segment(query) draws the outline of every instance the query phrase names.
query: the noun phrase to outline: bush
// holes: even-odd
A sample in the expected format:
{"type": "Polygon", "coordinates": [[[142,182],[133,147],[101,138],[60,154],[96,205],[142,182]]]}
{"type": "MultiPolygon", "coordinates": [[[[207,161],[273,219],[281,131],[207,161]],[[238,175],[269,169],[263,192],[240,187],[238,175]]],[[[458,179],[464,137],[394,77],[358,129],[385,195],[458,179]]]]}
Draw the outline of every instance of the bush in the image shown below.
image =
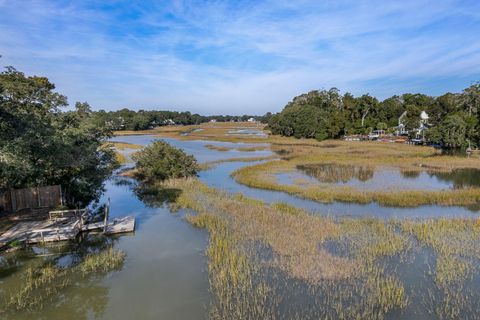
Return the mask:
{"type": "Polygon", "coordinates": [[[193,156],[187,154],[182,150],[178,149],[163,141],[158,140],[133,155],[133,159],[136,163],[136,169],[138,178],[147,181],[164,180],[174,178],[181,178],[197,175],[198,166],[196,160],[193,156]]]}

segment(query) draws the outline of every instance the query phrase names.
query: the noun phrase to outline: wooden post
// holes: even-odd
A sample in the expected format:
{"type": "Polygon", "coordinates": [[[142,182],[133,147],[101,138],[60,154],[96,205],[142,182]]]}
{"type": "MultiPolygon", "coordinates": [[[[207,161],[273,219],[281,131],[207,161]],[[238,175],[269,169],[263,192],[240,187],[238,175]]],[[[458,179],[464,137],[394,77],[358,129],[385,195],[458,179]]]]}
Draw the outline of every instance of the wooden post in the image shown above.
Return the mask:
{"type": "Polygon", "coordinates": [[[63,207],[64,204],[63,197],[62,187],[60,185],[60,198],[61,206],[63,207]]]}
{"type": "Polygon", "coordinates": [[[40,198],[40,192],[38,187],[34,188],[36,189],[37,199],[37,207],[41,207],[40,198]]]}
{"type": "Polygon", "coordinates": [[[104,220],[104,224],[103,233],[105,233],[106,232],[108,219],[110,203],[110,198],[108,198],[108,200],[105,210],[104,220]]]}
{"type": "Polygon", "coordinates": [[[16,212],[17,207],[16,204],[16,195],[14,191],[14,189],[10,189],[10,196],[11,202],[12,212],[16,212]]]}

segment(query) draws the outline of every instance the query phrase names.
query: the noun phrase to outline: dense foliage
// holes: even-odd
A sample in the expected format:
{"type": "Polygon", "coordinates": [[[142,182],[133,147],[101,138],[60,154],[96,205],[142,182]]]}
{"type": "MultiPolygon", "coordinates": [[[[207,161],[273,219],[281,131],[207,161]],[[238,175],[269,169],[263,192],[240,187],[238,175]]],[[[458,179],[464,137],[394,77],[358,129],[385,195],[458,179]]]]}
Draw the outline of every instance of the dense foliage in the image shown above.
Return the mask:
{"type": "Polygon", "coordinates": [[[238,116],[221,115],[205,116],[188,112],[164,111],[160,111],[152,110],[148,111],[144,110],[134,111],[125,108],[120,110],[107,112],[103,110],[93,113],[93,122],[101,126],[107,125],[113,130],[145,130],[160,126],[177,124],[178,125],[195,125],[213,120],[221,122],[238,121],[245,121],[252,117],[248,115],[238,116]]]}
{"type": "Polygon", "coordinates": [[[140,151],[134,154],[133,158],[136,163],[137,176],[144,181],[160,181],[172,178],[182,178],[196,175],[198,168],[196,160],[192,155],[187,155],[183,150],[175,148],[166,142],[159,140],[157,140],[140,151]]]}
{"type": "Polygon", "coordinates": [[[400,96],[394,96],[381,101],[367,94],[357,97],[347,93],[342,96],[335,87],[329,90],[313,91],[296,97],[286,105],[282,112],[275,115],[267,114],[268,123],[272,133],[300,138],[315,138],[319,140],[330,138],[338,138],[344,135],[355,134],[367,134],[375,129],[393,132],[399,124],[399,118],[404,115],[402,122],[406,130],[414,131],[420,124],[420,115],[423,110],[429,115],[428,124],[429,128],[426,133],[429,141],[447,147],[466,147],[470,142],[472,146],[480,146],[480,83],[476,83],[457,94],[447,93],[438,97],[433,97],[422,94],[404,94],[400,96]]]}
{"type": "Polygon", "coordinates": [[[109,176],[115,164],[113,151],[102,146],[111,133],[103,127],[95,125],[91,122],[91,110],[87,103],[76,103],[76,111],[62,112],[61,108],[67,106],[67,98],[54,91],[55,87],[46,77],[28,76],[10,67],[0,74],[0,188],[18,188],[61,184],[67,202],[86,204],[100,195],[104,179],[109,176]]]}

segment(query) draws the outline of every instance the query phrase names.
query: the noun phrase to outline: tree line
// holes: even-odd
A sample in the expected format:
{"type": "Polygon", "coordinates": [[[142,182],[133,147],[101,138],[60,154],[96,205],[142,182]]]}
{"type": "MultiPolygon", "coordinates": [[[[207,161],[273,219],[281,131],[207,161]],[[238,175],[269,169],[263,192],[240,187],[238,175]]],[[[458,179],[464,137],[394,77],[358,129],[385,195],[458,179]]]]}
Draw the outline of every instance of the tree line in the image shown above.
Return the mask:
{"type": "Polygon", "coordinates": [[[367,94],[357,97],[349,93],[341,95],[338,89],[334,88],[327,90],[315,90],[298,96],[288,103],[280,113],[266,115],[265,120],[273,134],[303,138],[314,138],[318,140],[342,138],[342,136],[356,134],[368,134],[373,130],[385,130],[391,133],[396,131],[400,117],[402,124],[412,137],[420,125],[420,116],[423,110],[428,114],[428,128],[425,132],[426,141],[433,144],[437,144],[445,148],[459,148],[469,146],[476,147],[480,146],[480,81],[458,93],[447,93],[437,97],[430,96],[423,94],[413,94],[409,93],[393,96],[381,101],[367,94]]]}
{"type": "Polygon", "coordinates": [[[214,120],[219,122],[242,121],[246,121],[250,118],[257,118],[256,116],[246,115],[239,116],[221,115],[217,115],[205,116],[188,112],[145,110],[135,111],[125,108],[115,111],[108,111],[102,110],[92,113],[92,122],[100,126],[106,125],[115,131],[128,130],[134,130],[134,131],[151,129],[159,126],[170,125],[196,125],[214,120]]]}

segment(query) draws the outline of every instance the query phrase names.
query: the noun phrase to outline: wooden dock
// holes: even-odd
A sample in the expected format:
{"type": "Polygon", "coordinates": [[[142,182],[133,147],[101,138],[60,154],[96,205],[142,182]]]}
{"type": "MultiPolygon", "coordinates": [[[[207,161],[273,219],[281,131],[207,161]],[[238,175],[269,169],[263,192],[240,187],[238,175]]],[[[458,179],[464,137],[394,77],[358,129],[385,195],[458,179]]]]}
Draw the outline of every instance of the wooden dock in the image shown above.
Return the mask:
{"type": "Polygon", "coordinates": [[[98,222],[94,223],[86,224],[82,226],[82,231],[87,231],[100,230],[104,229],[104,234],[111,234],[122,233],[133,232],[135,228],[135,218],[132,216],[125,216],[127,217],[115,218],[107,222],[106,227],[104,222],[98,222]]]}
{"type": "Polygon", "coordinates": [[[84,209],[77,210],[50,211],[47,219],[34,221],[25,221],[19,222],[2,234],[0,236],[0,248],[13,242],[18,242],[31,244],[57,241],[72,240],[76,238],[80,232],[85,232],[99,230],[106,234],[112,234],[133,232],[135,228],[135,217],[129,216],[108,220],[108,207],[107,207],[104,221],[92,223],[88,223],[89,220],[88,211],[84,209]]]}

